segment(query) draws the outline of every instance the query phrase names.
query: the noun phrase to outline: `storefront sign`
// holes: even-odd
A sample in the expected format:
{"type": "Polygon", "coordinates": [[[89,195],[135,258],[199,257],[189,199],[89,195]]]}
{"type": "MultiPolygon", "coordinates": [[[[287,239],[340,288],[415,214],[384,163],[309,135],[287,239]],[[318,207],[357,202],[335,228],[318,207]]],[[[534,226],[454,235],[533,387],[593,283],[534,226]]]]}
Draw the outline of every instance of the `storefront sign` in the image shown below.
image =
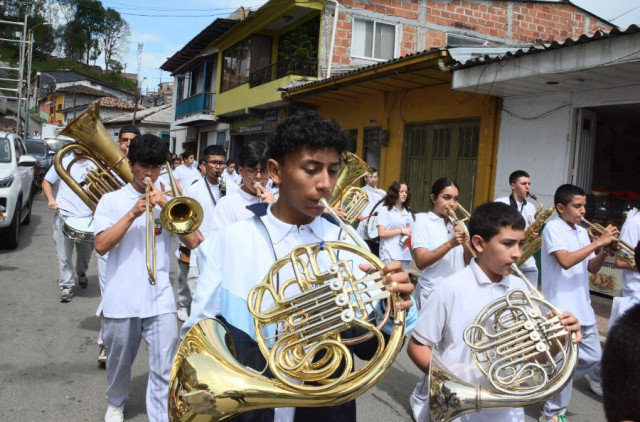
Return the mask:
{"type": "Polygon", "coordinates": [[[269,110],[261,116],[247,116],[236,119],[230,124],[230,132],[233,134],[244,134],[265,131],[270,131],[274,130],[278,122],[278,110],[269,110]]]}
{"type": "Polygon", "coordinates": [[[622,274],[623,270],[615,268],[615,256],[607,256],[600,270],[597,274],[589,274],[589,284],[590,290],[611,296],[620,296],[621,292],[621,288],[622,274]]]}

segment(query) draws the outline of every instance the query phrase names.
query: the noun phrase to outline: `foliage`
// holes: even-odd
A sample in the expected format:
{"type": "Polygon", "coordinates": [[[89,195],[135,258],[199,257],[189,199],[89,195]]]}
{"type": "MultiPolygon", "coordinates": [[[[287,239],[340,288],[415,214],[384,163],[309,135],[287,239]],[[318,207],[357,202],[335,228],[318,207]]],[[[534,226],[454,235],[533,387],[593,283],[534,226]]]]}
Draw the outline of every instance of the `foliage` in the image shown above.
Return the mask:
{"type": "Polygon", "coordinates": [[[302,59],[317,58],[317,49],[319,37],[319,19],[313,19],[303,24],[298,26],[281,37],[279,41],[278,51],[279,59],[281,60],[293,58],[302,59]]]}

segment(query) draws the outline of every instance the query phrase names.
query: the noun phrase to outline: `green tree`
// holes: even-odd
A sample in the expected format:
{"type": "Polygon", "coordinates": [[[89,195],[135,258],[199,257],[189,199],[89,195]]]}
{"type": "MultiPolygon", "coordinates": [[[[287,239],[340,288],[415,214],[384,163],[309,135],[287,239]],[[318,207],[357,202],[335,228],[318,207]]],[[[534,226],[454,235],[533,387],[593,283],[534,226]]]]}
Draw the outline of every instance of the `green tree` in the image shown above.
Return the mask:
{"type": "Polygon", "coordinates": [[[104,53],[105,69],[109,69],[111,64],[115,57],[122,53],[128,42],[130,35],[129,25],[114,8],[106,8],[104,19],[102,26],[100,36],[100,43],[104,53]]]}

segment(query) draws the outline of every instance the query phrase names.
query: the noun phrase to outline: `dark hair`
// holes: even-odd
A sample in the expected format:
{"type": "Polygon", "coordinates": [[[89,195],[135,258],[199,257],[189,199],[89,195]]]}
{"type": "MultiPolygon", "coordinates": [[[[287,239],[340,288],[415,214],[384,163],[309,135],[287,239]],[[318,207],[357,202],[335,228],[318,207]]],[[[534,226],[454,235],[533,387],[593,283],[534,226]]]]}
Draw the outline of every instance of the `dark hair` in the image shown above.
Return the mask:
{"type": "Polygon", "coordinates": [[[185,151],[180,154],[180,155],[184,161],[185,160],[188,159],[189,156],[193,155],[195,159],[195,154],[191,152],[187,151],[185,151]]]}
{"type": "MultiPolygon", "coordinates": [[[[433,183],[431,191],[431,195],[437,197],[445,188],[454,185],[459,191],[459,187],[453,179],[444,177],[438,179],[433,183]]],[[[433,204],[434,200],[430,198],[431,203],[433,204]]]]}
{"type": "Polygon", "coordinates": [[[369,172],[368,174],[370,175],[374,173],[377,173],[378,171],[379,170],[373,167],[371,167],[369,168],[369,172]]]}
{"type": "Polygon", "coordinates": [[[146,164],[161,165],[166,162],[168,155],[168,147],[163,143],[161,139],[154,135],[150,134],[143,135],[139,135],[132,139],[128,151],[128,158],[132,164],[137,162],[146,164]]]}
{"type": "Polygon", "coordinates": [[[314,151],[325,148],[334,148],[339,155],[347,149],[350,141],[349,133],[343,129],[333,120],[326,120],[320,116],[314,111],[309,110],[301,112],[289,117],[277,125],[275,132],[268,138],[268,158],[272,158],[281,163],[286,155],[306,147],[314,151]]]}
{"type": "Polygon", "coordinates": [[[513,172],[512,172],[509,177],[509,183],[510,185],[516,183],[516,182],[519,178],[524,177],[530,178],[530,176],[526,171],[522,170],[517,170],[513,172]]]}
{"type": "Polygon", "coordinates": [[[570,184],[564,184],[557,188],[554,197],[554,205],[563,204],[561,205],[565,206],[572,201],[574,196],[585,196],[584,190],[577,186],[570,184]]]}
{"type": "Polygon", "coordinates": [[[227,167],[228,166],[232,164],[235,164],[236,163],[235,160],[231,159],[228,159],[226,163],[227,167]]]}
{"type": "Polygon", "coordinates": [[[390,210],[396,203],[399,198],[400,189],[403,184],[407,186],[407,198],[403,205],[404,208],[411,212],[410,205],[411,194],[410,191],[409,186],[406,182],[400,181],[394,181],[389,187],[386,195],[383,199],[383,204],[390,210]]]}
{"type": "Polygon", "coordinates": [[[136,126],[129,124],[122,127],[119,132],[119,139],[125,133],[133,133],[137,135],[141,135],[140,131],[139,130],[136,126]]]}
{"type": "Polygon", "coordinates": [[[636,304],[624,313],[609,330],[601,361],[601,369],[604,409],[608,422],[619,422],[625,420],[640,421],[640,403],[638,399],[640,392],[640,304],[636,304]]]}
{"type": "Polygon", "coordinates": [[[488,242],[494,236],[499,233],[501,227],[509,227],[515,230],[525,230],[525,221],[521,214],[514,208],[506,204],[498,202],[490,202],[481,205],[472,211],[469,223],[469,236],[478,235],[488,242]]]}
{"type": "Polygon", "coordinates": [[[210,145],[205,148],[203,152],[203,156],[206,161],[209,157],[213,155],[217,155],[226,156],[226,153],[223,146],[219,145],[210,145]]]}
{"type": "Polygon", "coordinates": [[[253,167],[261,163],[264,168],[266,166],[268,151],[266,141],[262,140],[258,140],[243,145],[242,149],[238,157],[238,165],[241,166],[253,167]]]}

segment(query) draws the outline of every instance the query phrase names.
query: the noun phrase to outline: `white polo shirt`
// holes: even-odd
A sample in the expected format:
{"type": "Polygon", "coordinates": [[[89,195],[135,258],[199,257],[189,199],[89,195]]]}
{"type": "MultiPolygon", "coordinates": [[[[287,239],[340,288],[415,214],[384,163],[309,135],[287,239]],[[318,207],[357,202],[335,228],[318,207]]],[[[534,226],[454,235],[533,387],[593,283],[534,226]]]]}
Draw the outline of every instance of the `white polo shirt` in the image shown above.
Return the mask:
{"type": "MultiPolygon", "coordinates": [[[[537,209],[534,204],[530,203],[531,202],[524,200],[526,201],[520,202],[516,201],[517,209],[521,214],[525,220],[526,226],[527,227],[532,224],[535,220],[535,216],[537,209]]],[[[509,200],[509,196],[499,198],[495,199],[495,202],[499,202],[504,203],[508,205],[511,205],[509,200]]]]}
{"type": "MultiPolygon", "coordinates": [[[[374,188],[366,184],[362,189],[366,192],[369,202],[362,212],[361,215],[366,217],[371,215],[372,211],[374,207],[379,201],[383,199],[386,194],[385,190],[374,188]]],[[[364,240],[369,239],[366,228],[367,219],[360,221],[357,227],[357,232],[364,240]]],[[[380,208],[382,204],[378,206],[378,210],[380,208]]]]}
{"type": "Polygon", "coordinates": [[[239,188],[232,193],[220,199],[219,203],[214,212],[208,224],[208,231],[212,234],[233,223],[253,216],[253,213],[245,208],[249,205],[255,204],[260,202],[259,197],[250,194],[239,188]]]}
{"type": "MultiPolygon", "coordinates": [[[[416,220],[412,232],[412,249],[425,248],[430,251],[433,251],[456,235],[452,225],[448,219],[443,219],[431,211],[427,213],[420,213],[416,215],[416,220]]],[[[420,271],[419,282],[422,289],[429,292],[443,279],[464,268],[464,250],[462,245],[458,245],[450,250],[434,263],[420,271]]]]}
{"type": "MultiPolygon", "coordinates": [[[[640,212],[628,217],[621,229],[620,239],[624,241],[635,248],[635,247],[640,239],[640,212]]],[[[637,270],[623,270],[622,283],[622,297],[640,295],[640,272],[637,270]]]]}
{"type": "MultiPolygon", "coordinates": [[[[146,217],[144,213],[134,221],[118,244],[110,250],[105,272],[104,290],[102,294],[102,307],[105,318],[143,318],[176,312],[174,294],[169,280],[171,236],[159,224],[160,207],[155,206],[156,235],[156,260],[157,278],[155,286],[149,283],[146,265],[146,217]]],[[[143,194],[137,192],[130,183],[118,190],[104,195],[98,204],[94,217],[94,231],[96,235],[117,223],[133,206],[143,194]]]]}
{"type": "Polygon", "coordinates": [[[173,172],[174,177],[180,185],[183,191],[184,191],[194,182],[201,177],[200,171],[196,168],[192,167],[188,167],[183,164],[177,167],[173,172]]]}
{"type": "Polygon", "coordinates": [[[228,184],[233,183],[237,185],[239,185],[242,181],[242,176],[241,176],[237,173],[235,169],[234,170],[231,174],[226,170],[223,171],[221,176],[223,177],[228,184]]]}
{"type": "MultiPolygon", "coordinates": [[[[44,178],[52,185],[60,181],[56,198],[59,208],[58,212],[64,217],[68,217],[72,216],[79,217],[86,217],[91,215],[92,211],[74,192],[64,180],[62,180],[56,171],[54,166],[51,166],[44,178]]],[[[79,183],[84,181],[89,172],[96,169],[96,166],[88,159],[83,162],[76,161],[71,168],[69,172],[71,177],[79,183]]],[[[62,160],[62,165],[65,170],[75,156],[73,153],[64,156],[62,160]]]]}
{"type": "MultiPolygon", "coordinates": [[[[420,312],[417,324],[412,333],[417,342],[438,350],[441,363],[450,372],[475,385],[489,387],[490,383],[477,367],[473,361],[470,349],[463,340],[464,330],[473,323],[475,318],[486,305],[495,300],[505,296],[507,292],[518,288],[529,292],[524,282],[515,276],[504,276],[499,283],[492,283],[473,258],[469,266],[446,278],[433,289],[420,312]]],[[[484,410],[463,415],[454,421],[524,421],[524,412],[522,408],[499,408],[484,410]]]]}
{"type": "Polygon", "coordinates": [[[589,274],[587,269],[588,261],[594,258],[595,254],[591,254],[585,259],[566,270],[561,267],[552,253],[556,251],[565,250],[572,252],[583,248],[591,243],[586,229],[577,225],[573,229],[558,216],[546,224],[543,237],[541,258],[542,292],[545,298],[563,311],[572,312],[578,319],[581,325],[587,326],[596,324],[594,311],[591,306],[589,290],[589,274]]]}
{"type": "MultiPolygon", "coordinates": [[[[411,228],[414,222],[411,213],[404,208],[400,211],[393,205],[390,210],[383,205],[378,206],[378,226],[383,225],[388,230],[404,228],[411,228]]],[[[384,260],[393,260],[410,261],[412,258],[410,248],[400,244],[399,241],[402,235],[398,234],[391,237],[384,238],[380,238],[380,258],[384,260]]]]}
{"type": "Polygon", "coordinates": [[[220,199],[220,195],[219,184],[211,184],[205,177],[201,177],[185,189],[183,196],[189,197],[194,199],[203,207],[203,222],[200,227],[200,231],[205,239],[211,236],[212,232],[208,229],[209,225],[207,223],[213,216],[215,207],[220,199]]]}

